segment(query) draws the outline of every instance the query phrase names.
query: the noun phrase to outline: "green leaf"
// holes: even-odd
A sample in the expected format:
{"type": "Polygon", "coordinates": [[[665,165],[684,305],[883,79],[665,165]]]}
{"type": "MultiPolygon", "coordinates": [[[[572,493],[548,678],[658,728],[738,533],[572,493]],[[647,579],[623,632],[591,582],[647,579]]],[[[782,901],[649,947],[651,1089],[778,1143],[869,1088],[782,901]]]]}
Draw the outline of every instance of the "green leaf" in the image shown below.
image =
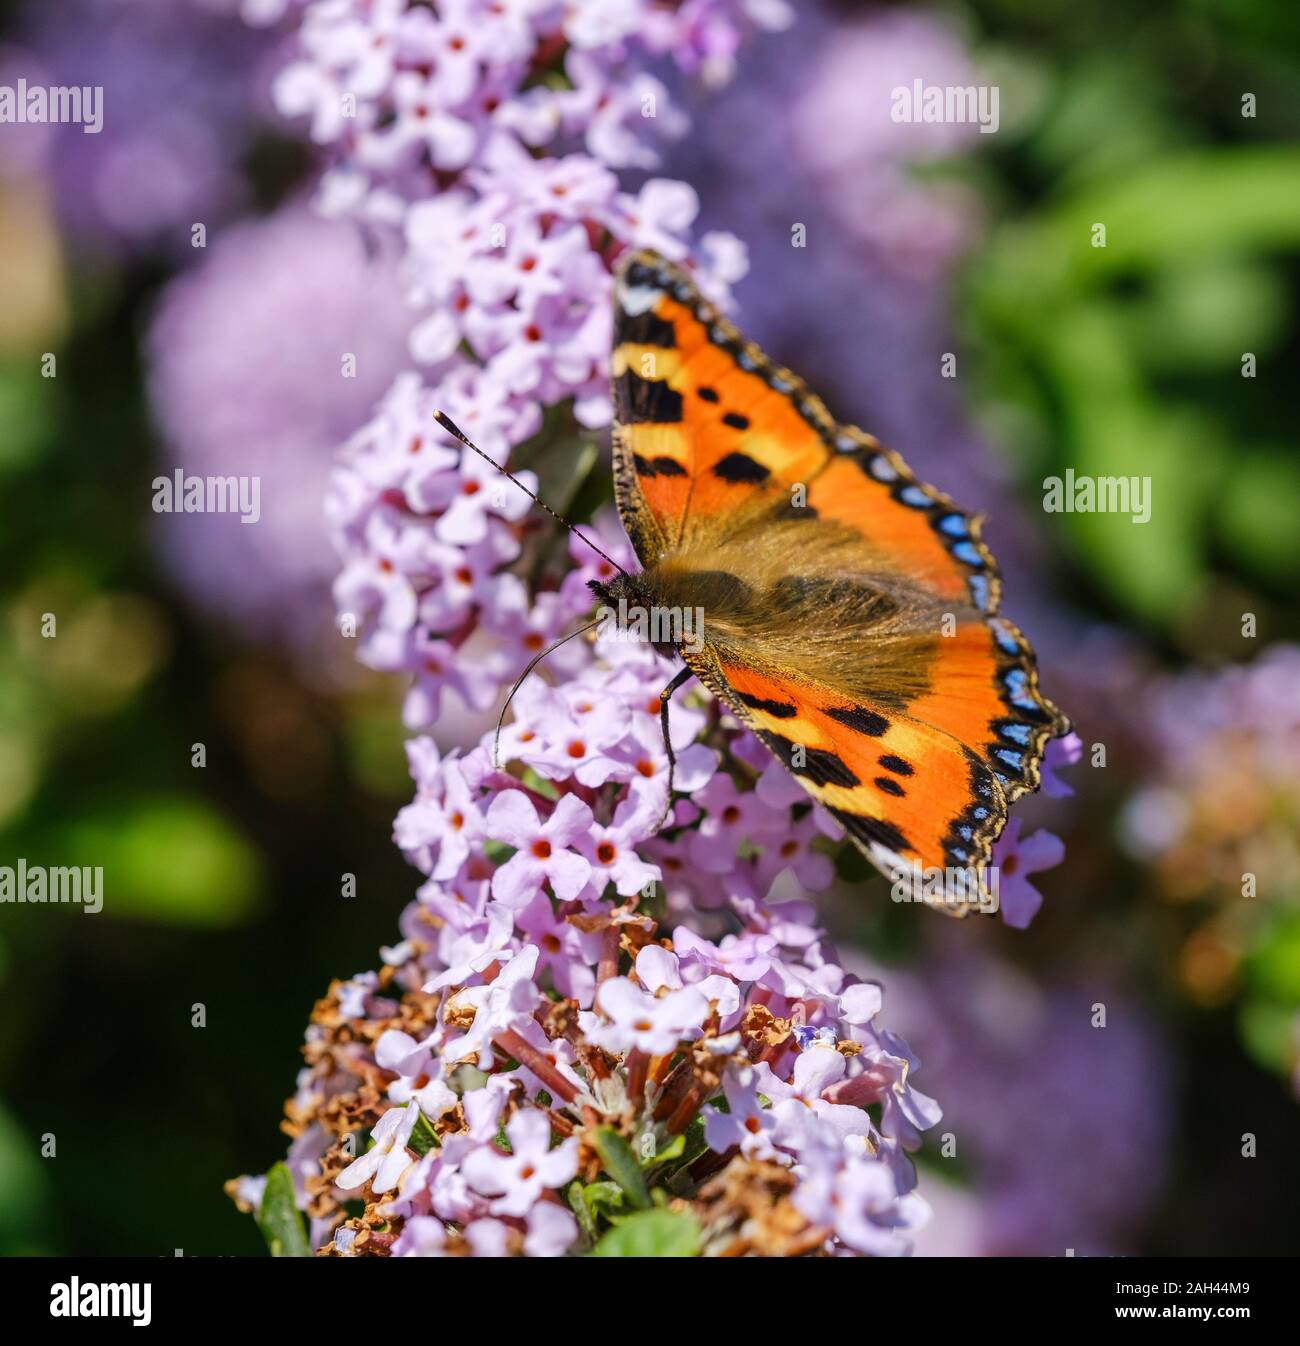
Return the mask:
{"type": "Polygon", "coordinates": [[[595,1132],[594,1143],[606,1172],[621,1187],[631,1203],[640,1210],[647,1210],[651,1204],[650,1197],[642,1170],[626,1141],[616,1132],[609,1128],[600,1128],[595,1132]]]}
{"type": "Polygon", "coordinates": [[[422,1112],[407,1143],[408,1147],[421,1157],[440,1144],[433,1126],[422,1112]]]}
{"type": "Polygon", "coordinates": [[[651,1157],[643,1161],[643,1168],[649,1168],[666,1163],[678,1158],[685,1152],[687,1140],[686,1134],[682,1133],[676,1136],[666,1145],[651,1157]]]}
{"type": "Polygon", "coordinates": [[[284,1162],[280,1162],[269,1171],[260,1207],[257,1216],[257,1223],[273,1257],[306,1257],[311,1255],[305,1222],[296,1204],[293,1182],[289,1169],[284,1162]]]}
{"type": "Polygon", "coordinates": [[[611,1221],[625,1215],[625,1198],[623,1190],[614,1182],[606,1181],[598,1181],[585,1186],[582,1191],[583,1198],[593,1219],[602,1217],[611,1221]]]}
{"type": "Polygon", "coordinates": [[[650,1210],[631,1215],[603,1236],[592,1251],[593,1256],[616,1257],[688,1257],[698,1255],[700,1232],[694,1217],[688,1213],[665,1210],[650,1210]]]}
{"type": "Polygon", "coordinates": [[[596,1223],[592,1209],[585,1196],[582,1183],[575,1179],[566,1190],[567,1203],[575,1216],[582,1231],[589,1239],[594,1239],[596,1231],[596,1223]]]}

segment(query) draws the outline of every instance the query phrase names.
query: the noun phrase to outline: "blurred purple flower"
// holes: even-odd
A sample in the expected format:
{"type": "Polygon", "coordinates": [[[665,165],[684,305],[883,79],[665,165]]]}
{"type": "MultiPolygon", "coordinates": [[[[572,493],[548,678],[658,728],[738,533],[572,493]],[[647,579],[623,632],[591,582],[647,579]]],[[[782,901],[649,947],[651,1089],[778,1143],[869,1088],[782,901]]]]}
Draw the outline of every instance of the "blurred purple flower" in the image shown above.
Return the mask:
{"type": "Polygon", "coordinates": [[[1004,923],[1016,929],[1026,929],[1042,905],[1042,896],[1028,881],[1028,876],[1059,865],[1065,857],[1065,847],[1060,838],[1042,828],[1021,841],[1022,817],[1012,816],[1008,821],[1002,834],[994,844],[990,863],[998,875],[999,912],[1004,923]]]}
{"type": "MultiPolygon", "coordinates": [[[[1128,990],[1059,967],[1034,979],[969,936],[972,931],[934,930],[934,942],[914,972],[890,971],[891,1021],[925,1056],[927,1085],[944,1099],[944,1127],[963,1175],[948,1191],[970,1191],[975,1208],[952,1212],[966,1227],[965,1241],[953,1246],[939,1221],[921,1237],[919,1250],[1009,1256],[1111,1255],[1137,1252],[1136,1233],[1160,1189],[1169,1152],[1172,1105],[1168,1046],[1140,1002],[1128,990]]],[[[927,1189],[944,1218],[952,1208],[939,1173],[927,1189]]]]}
{"type": "Polygon", "coordinates": [[[270,49],[267,38],[235,20],[235,4],[211,0],[64,0],[58,5],[30,4],[24,36],[48,83],[103,87],[103,128],[98,134],[85,134],[79,125],[52,127],[47,162],[60,217],[75,241],[112,259],[155,247],[178,257],[189,253],[191,225],[202,223],[212,233],[246,203],[246,185],[240,166],[258,120],[256,70],[270,49]]]}
{"type": "Polygon", "coordinates": [[[369,257],[355,228],[322,220],[295,204],[268,218],[243,223],[214,237],[199,263],[166,288],[147,338],[150,398],[167,447],[160,472],[261,478],[261,519],[247,526],[234,514],[205,513],[161,515],[157,521],[157,539],[184,588],[200,605],[244,628],[251,639],[286,635],[295,642],[317,633],[330,575],[336,570],[320,510],[336,447],[365,417],[402,362],[409,319],[389,257],[369,257]],[[346,355],[355,356],[355,377],[344,377],[346,355]]]}

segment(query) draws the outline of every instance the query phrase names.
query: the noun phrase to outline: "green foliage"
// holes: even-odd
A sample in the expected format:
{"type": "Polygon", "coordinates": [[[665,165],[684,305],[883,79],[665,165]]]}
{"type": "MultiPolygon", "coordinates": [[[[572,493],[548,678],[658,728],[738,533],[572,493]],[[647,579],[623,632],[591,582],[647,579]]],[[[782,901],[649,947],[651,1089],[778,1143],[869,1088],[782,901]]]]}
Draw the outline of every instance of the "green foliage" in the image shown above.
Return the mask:
{"type": "MultiPolygon", "coordinates": [[[[1092,164],[1059,196],[997,228],[969,270],[967,290],[985,408],[995,419],[1015,408],[1012,439],[1029,494],[1049,475],[1142,476],[1151,478],[1151,520],[1136,524],[1127,514],[1067,513],[1054,516],[1079,563],[1111,601],[1153,627],[1174,628],[1197,606],[1215,560],[1209,544],[1218,539],[1241,569],[1272,582],[1300,574],[1295,505],[1300,499],[1300,465],[1267,442],[1246,444],[1227,420],[1248,393],[1262,402],[1276,386],[1287,317],[1278,267],[1300,248],[1300,151],[1288,147],[1200,148],[1092,164]],[[1246,352],[1257,360],[1254,381],[1241,377],[1246,352]],[[1105,246],[1093,246],[1097,225],[1105,227],[1105,246]]],[[[1060,124],[1048,125],[1043,136],[1062,135],[1060,124]]]]}
{"type": "Polygon", "coordinates": [[[694,1218],[690,1213],[660,1209],[639,1212],[626,1218],[602,1237],[593,1250],[592,1255],[604,1257],[691,1257],[699,1254],[700,1230],[694,1218]]]}
{"type": "Polygon", "coordinates": [[[69,856],[69,863],[102,865],[105,871],[105,907],[116,918],[158,921],[172,925],[215,928],[239,925],[249,917],[259,900],[261,879],[256,854],[233,827],[202,800],[184,797],[139,799],[78,818],[64,825],[53,853],[69,856]]]}
{"type": "Polygon", "coordinates": [[[257,1216],[257,1224],[273,1257],[306,1257],[312,1254],[303,1217],[296,1204],[292,1177],[286,1164],[282,1162],[275,1165],[268,1173],[262,1200],[257,1216]]]}
{"type": "Polygon", "coordinates": [[[594,1134],[593,1141],[605,1169],[622,1190],[631,1204],[641,1210],[649,1209],[651,1203],[649,1192],[642,1169],[627,1142],[616,1132],[609,1128],[600,1128],[594,1134]]]}

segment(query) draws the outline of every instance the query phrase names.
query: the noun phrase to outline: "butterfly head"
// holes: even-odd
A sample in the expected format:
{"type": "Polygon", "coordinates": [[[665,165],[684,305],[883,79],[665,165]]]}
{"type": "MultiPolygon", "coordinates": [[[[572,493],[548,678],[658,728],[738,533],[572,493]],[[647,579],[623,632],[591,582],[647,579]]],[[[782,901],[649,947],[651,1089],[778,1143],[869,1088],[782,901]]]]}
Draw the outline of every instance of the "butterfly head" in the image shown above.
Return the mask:
{"type": "Polygon", "coordinates": [[[643,574],[632,574],[621,572],[608,582],[592,580],[588,582],[588,587],[602,605],[617,610],[621,601],[628,608],[645,605],[650,601],[647,585],[643,574]]]}
{"type": "Polygon", "coordinates": [[[687,623],[682,630],[683,623],[672,621],[676,614],[662,607],[648,573],[630,574],[623,572],[608,582],[588,581],[588,587],[602,606],[598,619],[602,626],[619,631],[626,638],[646,640],[662,655],[671,658],[678,654],[680,645],[698,649],[697,631],[687,623]]]}

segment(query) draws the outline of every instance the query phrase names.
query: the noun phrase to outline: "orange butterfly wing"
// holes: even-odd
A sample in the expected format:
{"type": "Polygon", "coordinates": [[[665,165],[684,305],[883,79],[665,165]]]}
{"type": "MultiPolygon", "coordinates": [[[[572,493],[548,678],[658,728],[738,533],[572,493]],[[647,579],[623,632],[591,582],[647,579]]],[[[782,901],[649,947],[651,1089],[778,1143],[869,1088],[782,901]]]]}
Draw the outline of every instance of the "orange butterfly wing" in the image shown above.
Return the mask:
{"type": "Polygon", "coordinates": [[[689,591],[692,570],[746,582],[758,614],[750,630],[706,614],[706,646],[681,656],[840,821],[867,856],[888,874],[900,860],[929,867],[982,869],[1006,820],[1006,804],[1037,785],[1045,742],[1069,725],[1038,690],[1033,651],[1014,625],[997,615],[1001,586],[995,561],[980,537],[980,521],[913,477],[901,458],[856,428],[839,425],[799,378],[774,364],[701,298],[683,271],[643,252],[624,261],[618,282],[614,363],[616,493],[621,515],[648,574],[671,574],[677,595],[689,591]],[[781,540],[780,577],[772,574],[772,539],[781,540]],[[816,586],[807,602],[789,592],[798,585],[816,586]]]}

